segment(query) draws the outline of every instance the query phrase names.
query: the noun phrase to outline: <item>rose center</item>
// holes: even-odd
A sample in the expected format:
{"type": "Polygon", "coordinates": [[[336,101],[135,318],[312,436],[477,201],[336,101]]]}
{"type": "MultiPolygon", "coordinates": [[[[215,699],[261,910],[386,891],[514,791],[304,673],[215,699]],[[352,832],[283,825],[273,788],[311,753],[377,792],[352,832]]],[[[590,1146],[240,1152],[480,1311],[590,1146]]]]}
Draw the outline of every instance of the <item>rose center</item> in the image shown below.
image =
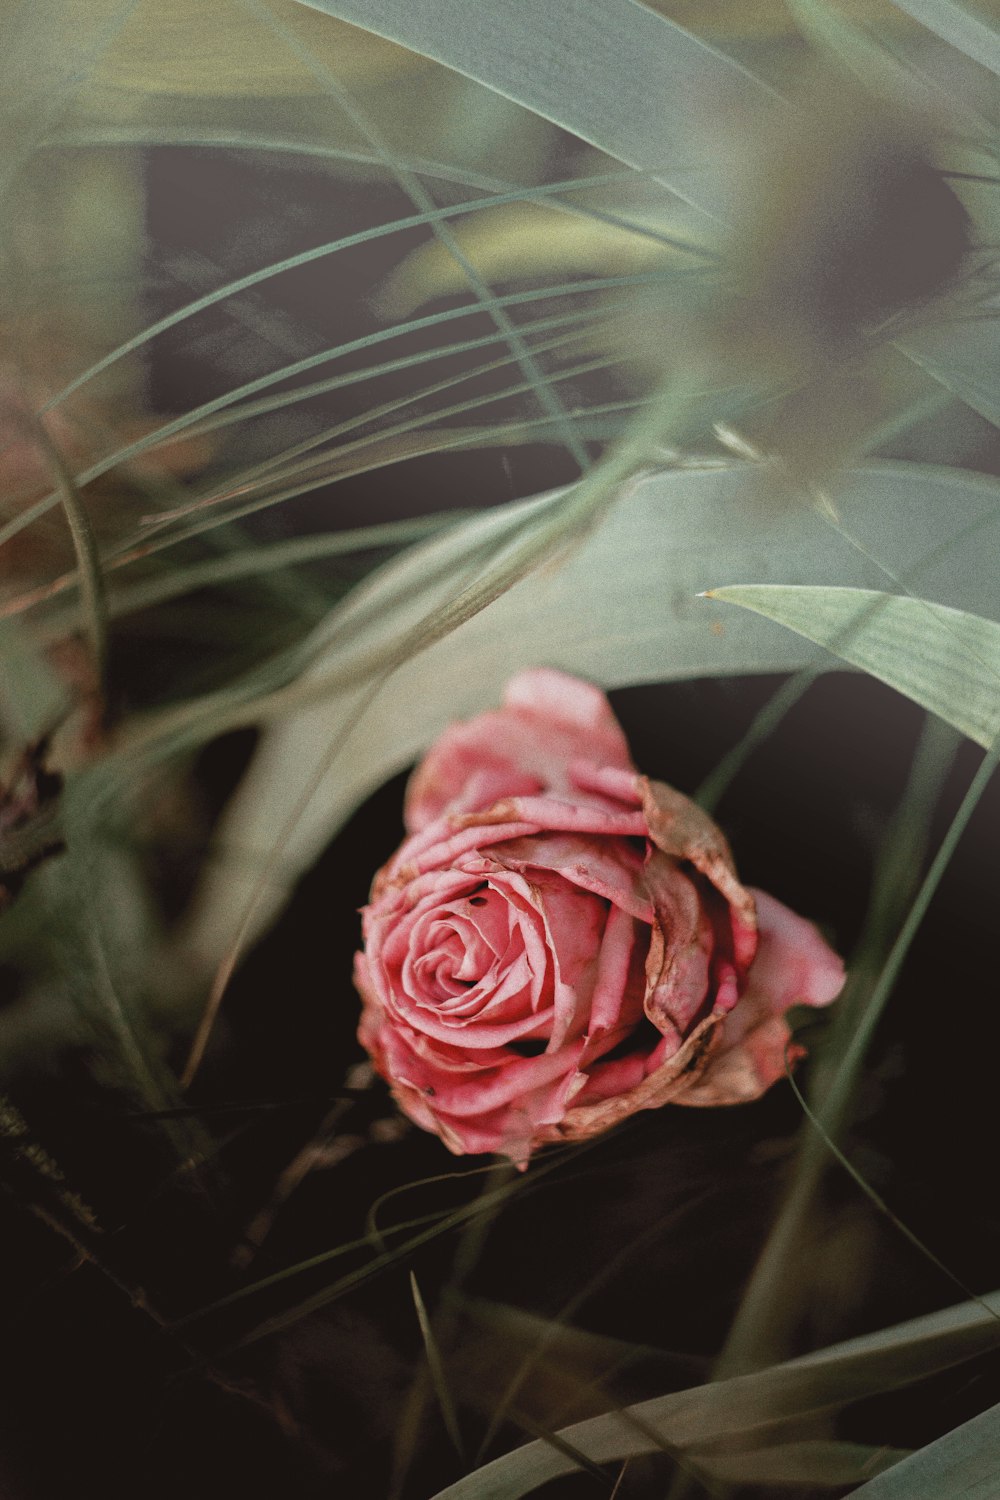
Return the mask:
{"type": "Polygon", "coordinates": [[[471,894],[454,900],[438,910],[419,934],[412,971],[420,992],[420,1000],[447,1014],[460,1014],[471,999],[470,992],[493,973],[510,944],[509,908],[502,898],[488,887],[479,887],[471,894]]]}

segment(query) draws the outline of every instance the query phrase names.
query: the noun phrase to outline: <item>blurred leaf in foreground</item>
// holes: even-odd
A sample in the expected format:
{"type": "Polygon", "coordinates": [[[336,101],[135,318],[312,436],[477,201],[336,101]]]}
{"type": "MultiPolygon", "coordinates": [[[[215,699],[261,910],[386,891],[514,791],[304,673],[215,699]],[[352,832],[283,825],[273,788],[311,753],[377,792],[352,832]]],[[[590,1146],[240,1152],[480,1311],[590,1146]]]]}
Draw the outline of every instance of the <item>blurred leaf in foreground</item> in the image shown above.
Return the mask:
{"type": "Polygon", "coordinates": [[[496,1460],[440,1492],[434,1500],[518,1500],[557,1475],[573,1472],[578,1466],[575,1452],[598,1464],[655,1451],[664,1442],[694,1452],[725,1437],[727,1449],[737,1449],[736,1434],[744,1437],[739,1447],[758,1456],[765,1452],[771,1424],[806,1413],[830,1410],[915,1381],[968,1359],[1000,1343],[1000,1296],[993,1294],[987,1307],[971,1302],[839,1344],[754,1374],[695,1387],[578,1423],[557,1433],[565,1448],[543,1441],[532,1442],[496,1460]]]}
{"type": "Polygon", "coordinates": [[[222,699],[148,726],[147,734],[202,736],[265,716],[273,723],[218,833],[221,856],[210,865],[186,935],[193,954],[210,966],[219,961],[284,827],[279,871],[272,870],[252,929],[259,932],[282,903],[297,872],[305,870],[361,799],[411,761],[449,722],[490,705],[508,676],[522,667],[543,664],[573,672],[606,687],[700,676],[795,669],[814,656],[768,621],[727,628],[724,613],[697,599],[726,566],[815,584],[881,587],[886,579],[876,559],[888,555],[901,576],[954,607],[988,609],[993,599],[992,581],[971,565],[998,518],[991,481],[913,466],[878,465],[846,478],[836,493],[845,528],[873,555],[868,558],[809,509],[761,514],[751,501],[760,470],[747,465],[661,472],[634,486],[566,558],[521,584],[394,672],[370,704],[371,689],[393,650],[444,609],[467,578],[483,565],[478,549],[495,558],[510,544],[511,528],[553,502],[548,496],[466,521],[373,574],[315,633],[311,668],[269,701],[222,699]],[[292,833],[286,824],[296,806],[300,811],[292,833]]]}

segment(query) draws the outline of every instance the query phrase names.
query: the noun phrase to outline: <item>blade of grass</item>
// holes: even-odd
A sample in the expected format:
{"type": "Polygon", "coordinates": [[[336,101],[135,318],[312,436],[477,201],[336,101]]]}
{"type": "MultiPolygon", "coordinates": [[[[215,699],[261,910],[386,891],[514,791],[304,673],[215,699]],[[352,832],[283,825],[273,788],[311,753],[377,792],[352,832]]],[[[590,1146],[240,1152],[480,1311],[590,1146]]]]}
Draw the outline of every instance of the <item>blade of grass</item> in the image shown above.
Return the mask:
{"type": "MultiPolygon", "coordinates": [[[[466,518],[469,512],[456,511],[336,532],[290,538],[261,546],[249,544],[232,553],[169,569],[161,575],[130,585],[111,586],[106,593],[106,612],[109,620],[157,606],[192,592],[263,575],[272,575],[281,569],[363,551],[396,547],[421,539],[466,518]]],[[[75,572],[62,575],[48,584],[0,604],[0,618],[11,618],[46,603],[77,586],[78,576],[75,572]]],[[[106,572],[142,559],[145,555],[128,554],[106,565],[106,572]]],[[[71,627],[60,616],[50,628],[60,632],[71,627]]]]}
{"type": "Polygon", "coordinates": [[[411,1292],[424,1345],[428,1369],[448,1435],[459,1458],[464,1460],[464,1445],[455,1407],[453,1402],[440,1352],[415,1274],[411,1269],[409,1278],[411,1292]]]}
{"type": "MultiPolygon", "coordinates": [[[[372,407],[284,449],[228,477],[222,494],[210,493],[184,505],[155,514],[156,528],[200,511],[232,495],[262,483],[283,483],[315,466],[393,437],[535,390],[539,379],[549,387],[613,365],[616,358],[603,355],[558,369],[549,374],[523,380],[476,397],[418,412],[415,417],[368,433],[354,443],[334,446],[335,440],[390,415],[520,361],[511,354],[481,364],[372,407]],[[314,449],[330,443],[327,450],[315,455],[314,449]]],[[[588,330],[577,330],[543,341],[535,353],[555,352],[577,341],[588,330]]],[[[549,412],[548,422],[556,422],[549,412]]]]}
{"type": "MultiPolygon", "coordinates": [[[[199,435],[244,421],[254,420],[297,403],[357,385],[363,382],[496,344],[504,338],[498,329],[489,334],[398,357],[366,368],[327,378],[254,402],[245,402],[199,424],[199,435]]],[[[522,335],[527,337],[559,329],[581,327],[581,334],[591,322],[600,321],[622,307],[616,308],[581,309],[519,325],[522,335]]]]}
{"type": "MultiPolygon", "coordinates": [[[[792,1177],[777,1217],[759,1255],[712,1376],[722,1380],[772,1364],[784,1354],[802,1312],[803,1287],[794,1270],[803,1263],[804,1236],[828,1160],[824,1145],[845,1127],[864,1057],[909,945],[954,847],[953,833],[961,831],[985,785],[973,783],[971,804],[967,798],[907,911],[903,909],[923,857],[929,818],[956,748],[953,732],[929,718],[915,755],[907,786],[885,843],[874,880],[864,930],[848,969],[848,982],[840,1002],[827,1058],[816,1067],[814,1086],[820,1101],[816,1131],[803,1131],[792,1177]]],[[[680,1480],[670,1491],[670,1500],[684,1500],[689,1488],[680,1480]]],[[[919,1240],[905,1231],[920,1250],[925,1249],[919,1240]]],[[[961,1279],[946,1273],[965,1292],[961,1279]]]]}
{"type": "MultiPolygon", "coordinates": [[[[502,1425],[518,1394],[560,1330],[573,1319],[581,1307],[599,1290],[617,1275],[632,1259],[650,1250],[659,1239],[682,1228],[685,1216],[692,1211],[703,1208],[715,1195],[713,1188],[697,1197],[688,1198],[675,1212],[653,1224],[632,1239],[605,1262],[600,1269],[569,1297],[547,1323],[540,1337],[522,1360],[497,1399],[492,1405],[486,1430],[478,1448],[475,1461],[478,1467],[502,1425]]],[[[665,1442],[662,1446],[680,1467],[684,1467],[682,1456],[676,1448],[665,1442]]],[[[659,1439],[654,1439],[655,1446],[660,1446],[659,1439]]]]}
{"type": "MultiPolygon", "coordinates": [[[[415,228],[426,227],[488,207],[495,208],[505,203],[529,202],[576,191],[588,185],[588,179],[570,179],[540,187],[518,187],[504,193],[495,193],[461,203],[428,208],[379,225],[371,226],[268,264],[196,299],[153,323],[86,368],[40,406],[38,415],[43,415],[67,400],[84,386],[130,354],[144,347],[161,334],[229,298],[285,273],[367,243],[415,228]]],[[[481,309],[491,314],[514,303],[488,297],[481,309]]],[[[692,244],[691,254],[704,259],[705,250],[692,244]]]]}
{"type": "MultiPolygon", "coordinates": [[[[81,487],[126,462],[169,440],[215,413],[286,379],[291,379],[320,365],[399,337],[477,314],[484,310],[482,304],[472,304],[412,319],[309,356],[231,390],[122,447],[76,476],[76,484],[81,487]]],[[[632,286],[655,285],[663,280],[663,273],[637,273],[629,276],[594,278],[488,299],[490,304],[502,307],[528,305],[536,301],[632,286]]],[[[51,493],[30,506],[0,529],[0,546],[17,535],[59,502],[59,494],[51,493]]],[[[38,410],[43,412],[69,392],[68,387],[38,410]]]]}
{"type": "MultiPolygon", "coordinates": [[[[113,125],[92,124],[61,130],[46,138],[46,144],[63,149],[86,148],[98,145],[132,147],[182,146],[212,150],[225,149],[250,153],[299,155],[323,161],[379,167],[389,172],[381,156],[372,149],[351,148],[302,137],[280,135],[272,132],[258,136],[234,127],[218,127],[208,124],[187,127],[164,122],[145,126],[140,123],[113,125]]],[[[452,163],[399,154],[398,161],[412,174],[487,192],[517,191],[515,183],[452,163]]],[[[619,185],[636,179],[636,171],[620,167],[613,171],[571,179],[574,186],[593,188],[619,185]]],[[[623,228],[631,227],[630,220],[614,215],[608,220],[623,228]]],[[[558,184],[550,184],[547,191],[557,194],[558,184]]]]}
{"type": "MultiPolygon", "coordinates": [[[[245,9],[262,20],[306,66],[321,85],[329,92],[352,125],[369,143],[418,210],[433,214],[436,205],[421,179],[407,171],[380,132],[341,81],[261,0],[239,0],[245,9]]],[[[503,335],[542,409],[554,421],[565,447],[582,473],[590,467],[590,458],[550,383],[544,380],[529,348],[504,309],[491,307],[490,315],[503,335]]],[[[444,221],[430,220],[430,226],[435,237],[462,272],[471,290],[483,308],[490,301],[490,291],[444,221]]]]}
{"type": "MultiPolygon", "coordinates": [[[[437,1337],[435,1341],[420,1300],[417,1307],[428,1353],[428,1373],[458,1455],[464,1462],[465,1452],[444,1372],[441,1349],[452,1350],[459,1346],[458,1316],[455,1305],[463,1286],[480,1258],[487,1236],[503,1206],[503,1199],[491,1203],[480,1213],[470,1218],[460,1231],[450,1273],[441,1294],[437,1315],[437,1337]]],[[[420,1368],[403,1403],[394,1444],[388,1500],[400,1500],[405,1491],[406,1481],[425,1423],[428,1395],[425,1371],[420,1368]]],[[[488,1201],[495,1189],[517,1184],[518,1174],[509,1162],[494,1162],[481,1187],[481,1196],[488,1201]]],[[[420,1297],[412,1271],[411,1282],[415,1299],[420,1297]]]]}
{"type": "Polygon", "coordinates": [[[882,1216],[886,1218],[907,1241],[968,1299],[978,1303],[1000,1322],[1000,1315],[944,1263],[939,1256],[895,1214],[881,1196],[854,1166],[833,1139],[800,1090],[788,1061],[786,1047],[786,1076],[794,1094],[808,1121],[830,1155],[851,1178],[882,1216]]]}
{"type": "MultiPolygon", "coordinates": [[[[577,192],[619,187],[648,179],[652,174],[623,167],[545,183],[519,183],[457,165],[395,153],[399,163],[409,174],[442,182],[449,187],[462,186],[484,193],[512,194],[573,217],[600,222],[668,249],[680,251],[707,262],[718,261],[718,251],[711,245],[593,203],[576,204],[567,196],[577,192]]],[[[182,146],[227,149],[252,153],[301,155],[309,159],[377,167],[391,174],[382,157],[375,150],[352,149],[320,141],[272,136],[253,137],[230,130],[218,130],[208,126],[190,127],[129,125],[120,127],[94,127],[62,132],[48,140],[46,144],[65,149],[95,145],[148,146],[182,146]]]]}
{"type": "Polygon", "coordinates": [[[378,1216],[381,1209],[401,1195],[446,1181],[457,1181],[477,1176],[490,1175],[495,1172],[495,1164],[491,1162],[483,1167],[451,1171],[403,1183],[380,1194],[370,1205],[365,1218],[367,1241],[379,1251],[386,1249],[384,1235],[393,1231],[396,1226],[391,1226],[384,1230],[378,1226],[378,1216]]]}
{"type": "Polygon", "coordinates": [[[58,497],[63,509],[76,558],[82,607],[91,649],[95,683],[98,693],[103,691],[107,660],[107,605],[98,547],[86,510],[81,501],[77,487],[58,449],[41,420],[26,408],[25,415],[34,440],[56,480],[58,497]]]}
{"type": "MultiPolygon", "coordinates": [[[[917,929],[973,811],[1000,759],[1000,740],[981,764],[908,912],[838,1064],[828,1088],[821,1095],[818,1115],[825,1136],[834,1137],[843,1126],[867,1047],[917,929]]],[[[788,1286],[780,1287],[782,1268],[786,1268],[825,1161],[822,1138],[812,1134],[803,1145],[798,1172],[778,1222],[762,1254],[730,1336],[729,1347],[720,1362],[723,1374],[738,1359],[741,1364],[755,1363],[753,1352],[759,1349],[764,1331],[773,1325],[778,1307],[782,1305],[788,1286]]],[[[992,1317],[996,1310],[979,1299],[992,1317]]],[[[921,1250],[926,1248],[911,1236],[921,1250]]],[[[948,1269],[949,1279],[957,1280],[948,1269]]]]}
{"type": "MultiPolygon", "coordinates": [[[[218,513],[212,509],[178,529],[131,547],[121,564],[148,557],[270,507],[354,477],[422,457],[463,449],[499,448],[550,441],[551,418],[538,417],[480,427],[472,425],[426,432],[416,429],[408,436],[383,442],[375,440],[358,448],[341,463],[332,455],[327,470],[313,477],[218,513]]],[[[615,441],[622,439],[627,422],[646,403],[641,397],[584,407],[579,419],[593,422],[593,433],[602,440],[615,441]],[[600,419],[620,417],[624,420],[603,424],[600,419]]]]}
{"type": "MultiPolygon", "coordinates": [[[[494,334],[403,357],[360,371],[351,372],[254,403],[248,403],[234,412],[228,411],[200,426],[201,433],[236,421],[251,420],[287,405],[352,385],[362,380],[420,365],[435,359],[470,351],[496,342],[502,335],[494,334]]],[[[109,572],[148,557],[165,545],[179,544],[204,531],[213,531],[222,520],[213,520],[210,525],[182,531],[164,544],[149,545],[148,536],[158,528],[162,513],[155,528],[150,525],[143,530],[143,542],[128,540],[110,548],[103,558],[104,571],[109,572]]],[[[72,571],[34,590],[0,604],[0,618],[10,617],[51,599],[78,583],[78,574],[72,571]]],[[[539,320],[523,328],[523,332],[532,334],[594,322],[598,318],[612,315],[610,308],[587,310],[539,320]]],[[[496,428],[496,440],[509,443],[530,440],[545,423],[536,420],[514,426],[504,424],[496,428]]],[[[314,486],[294,486],[279,495],[238,510],[237,515],[249,514],[265,505],[297,497],[314,486]]],[[[108,604],[109,619],[143,604],[119,603],[121,590],[108,604]]],[[[223,562],[220,558],[220,579],[239,576],[239,563],[232,557],[223,562]]],[[[605,403],[587,410],[588,415],[629,409],[634,403],[605,403]]],[[[173,593],[164,581],[160,594],[158,583],[149,585],[152,603],[172,597],[173,593]]],[[[490,429],[474,429],[468,433],[470,445],[481,445],[488,437],[490,429]]],[[[411,539],[405,528],[410,527],[415,538],[424,522],[402,523],[401,541],[411,539]]],[[[292,565],[296,546],[309,544],[292,539],[288,542],[289,556],[285,566],[292,565]]],[[[205,582],[210,582],[211,563],[205,562],[204,569],[205,582]]],[[[456,445],[460,439],[449,433],[443,441],[456,445]]],[[[146,585],[138,585],[137,598],[143,599],[146,585]]],[[[235,481],[228,476],[225,491],[230,491],[235,481]]],[[[193,577],[202,577],[200,564],[195,566],[193,577]]],[[[279,554],[274,552],[274,566],[282,566],[279,554]]],[[[254,549],[253,555],[266,556],[266,549],[254,549]]],[[[293,599],[301,599],[301,589],[295,589],[293,599]]],[[[367,544],[359,530],[359,547],[367,544]]],[[[180,569],[177,576],[186,578],[186,570],[180,569]]],[[[353,474],[359,471],[351,466],[346,472],[353,474]]],[[[387,532],[387,543],[394,543],[391,535],[387,532]]],[[[372,545],[380,545],[373,533],[372,545]]],[[[176,506],[172,514],[181,513],[176,506]]]]}
{"type": "MultiPolygon", "coordinates": [[[[193,1311],[176,1321],[178,1328],[203,1321],[286,1282],[332,1262],[356,1250],[376,1249],[368,1264],[333,1283],[303,1302],[281,1313],[281,1327],[292,1324],[314,1308],[324,1306],[362,1282],[373,1279],[392,1266],[397,1265],[419,1247],[482,1214],[489,1214],[512,1194],[536,1190],[538,1183],[566,1162],[586,1153],[591,1143],[558,1152],[534,1165],[529,1180],[519,1175],[456,1209],[437,1210],[381,1229],[373,1236],[370,1229],[362,1236],[273,1273],[193,1311]],[[415,1228],[422,1231],[394,1249],[385,1246],[384,1237],[408,1232],[415,1228]]],[[[497,1174],[493,1162],[488,1167],[441,1175],[426,1181],[497,1174]]],[[[252,1329],[240,1342],[248,1344],[266,1336],[277,1324],[273,1319],[252,1329]]],[[[423,1182],[405,1185],[409,1187],[423,1186],[423,1182]]]]}

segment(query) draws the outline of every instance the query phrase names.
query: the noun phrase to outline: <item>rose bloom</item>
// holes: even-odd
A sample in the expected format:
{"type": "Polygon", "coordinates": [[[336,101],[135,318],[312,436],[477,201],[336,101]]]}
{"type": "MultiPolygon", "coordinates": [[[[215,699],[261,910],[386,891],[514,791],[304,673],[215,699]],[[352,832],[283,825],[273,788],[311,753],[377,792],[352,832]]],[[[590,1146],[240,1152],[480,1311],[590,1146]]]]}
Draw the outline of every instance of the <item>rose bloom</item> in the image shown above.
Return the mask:
{"type": "Polygon", "coordinates": [[[789,1006],[825,1006],[841,991],[844,967],[813,926],[768,895],[740,885],[725,837],[710,818],[681,793],[635,772],[624,735],[601,691],[559,672],[540,668],[517,675],[507,686],[502,707],[447,729],[411,777],[405,801],[406,841],[376,877],[363,918],[364,951],[356,956],[355,981],[364,1002],[359,1037],[405,1113],[458,1154],[497,1152],[523,1166],[541,1144],[590,1137],[638,1111],[666,1104],[719,1105],[753,1101],[785,1072],[789,1006]]]}

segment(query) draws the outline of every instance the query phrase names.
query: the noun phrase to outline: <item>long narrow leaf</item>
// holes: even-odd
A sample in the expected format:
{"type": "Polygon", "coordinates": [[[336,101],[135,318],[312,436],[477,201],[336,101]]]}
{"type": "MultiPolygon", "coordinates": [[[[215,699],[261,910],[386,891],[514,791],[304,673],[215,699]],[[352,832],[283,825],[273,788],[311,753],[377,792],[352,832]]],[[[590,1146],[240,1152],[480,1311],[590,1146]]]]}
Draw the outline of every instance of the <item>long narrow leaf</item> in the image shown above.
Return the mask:
{"type": "Polygon", "coordinates": [[[564,0],[557,6],[500,0],[484,5],[475,0],[303,0],[313,8],[381,35],[434,59],[545,117],[620,160],[651,173],[685,200],[715,217],[724,216],[727,194],[720,177],[695,158],[693,121],[707,121],[715,104],[739,115],[776,97],[746,69],[635,0],[564,0]]]}
{"type": "Polygon", "coordinates": [[[995,300],[988,304],[974,317],[962,317],[913,329],[897,341],[897,345],[908,358],[995,426],[1000,427],[1000,339],[998,335],[1000,309],[995,300]]]}
{"type": "Polygon", "coordinates": [[[711,590],[711,598],[742,606],[790,628],[900,691],[988,749],[1000,732],[1000,624],[984,617],[917,598],[862,589],[788,586],[737,586],[711,590]]]}
{"type": "Polygon", "coordinates": [[[995,1500],[1000,1472],[1000,1405],[996,1405],[905,1459],[892,1469],[872,1480],[853,1493],[868,1500],[938,1500],[945,1496],[960,1500],[995,1500]]]}
{"type": "MultiPolygon", "coordinates": [[[[977,1304],[964,1303],[939,1313],[843,1343],[755,1374],[703,1385],[590,1419],[562,1430],[558,1436],[594,1463],[602,1464],[656,1450],[654,1435],[688,1451],[735,1434],[747,1434],[789,1417],[827,1410],[913,1382],[995,1346],[999,1337],[995,1316],[977,1304]]],[[[515,1500],[576,1466],[564,1451],[543,1441],[530,1443],[479,1469],[439,1493],[435,1500],[515,1500]]],[[[914,1500],[926,1491],[889,1491],[914,1500]]],[[[1000,1296],[994,1294],[988,1302],[1000,1310],[1000,1296]]]]}
{"type": "Polygon", "coordinates": [[[952,46],[996,74],[1000,74],[1000,32],[983,16],[977,14],[974,6],[954,0],[892,0],[895,5],[952,46]]]}

